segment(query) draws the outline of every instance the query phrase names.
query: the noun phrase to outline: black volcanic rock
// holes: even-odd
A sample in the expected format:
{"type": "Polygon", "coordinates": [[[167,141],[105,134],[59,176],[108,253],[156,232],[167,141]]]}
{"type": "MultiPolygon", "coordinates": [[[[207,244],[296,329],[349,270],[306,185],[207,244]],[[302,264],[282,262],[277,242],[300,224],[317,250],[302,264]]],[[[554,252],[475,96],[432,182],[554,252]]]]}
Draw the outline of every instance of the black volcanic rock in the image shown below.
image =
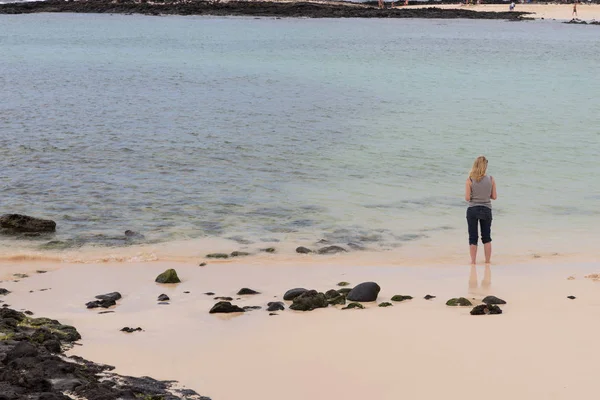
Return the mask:
{"type": "Polygon", "coordinates": [[[355,302],[369,302],[376,301],[379,293],[381,289],[377,283],[373,282],[365,282],[355,286],[347,295],[347,300],[355,302]]]}
{"type": "Polygon", "coordinates": [[[208,312],[212,314],[215,313],[230,313],[245,312],[245,310],[235,305],[233,305],[229,302],[225,301],[222,301],[217,303],[211,308],[212,309],[208,312]]]}
{"type": "Polygon", "coordinates": [[[295,288],[289,290],[284,294],[283,299],[287,301],[293,300],[295,298],[308,291],[307,289],[303,288],[295,288]]]}
{"type": "Polygon", "coordinates": [[[260,292],[258,292],[252,289],[246,288],[241,288],[237,293],[237,295],[253,295],[260,294],[260,292]]]}
{"type": "MultiPolygon", "coordinates": [[[[0,217],[0,228],[11,233],[34,233],[55,232],[56,228],[56,222],[51,220],[42,219],[25,215],[15,214],[5,214],[0,217]]],[[[0,13],[2,13],[1,7],[0,9],[0,13]]]]}
{"type": "Polygon", "coordinates": [[[317,308],[325,308],[329,305],[325,294],[317,292],[316,290],[309,290],[294,298],[293,303],[289,308],[293,310],[302,311],[311,311],[317,308]]]}
{"type": "Polygon", "coordinates": [[[494,296],[487,296],[481,301],[484,303],[490,305],[495,305],[506,304],[506,301],[503,300],[494,296]]]}

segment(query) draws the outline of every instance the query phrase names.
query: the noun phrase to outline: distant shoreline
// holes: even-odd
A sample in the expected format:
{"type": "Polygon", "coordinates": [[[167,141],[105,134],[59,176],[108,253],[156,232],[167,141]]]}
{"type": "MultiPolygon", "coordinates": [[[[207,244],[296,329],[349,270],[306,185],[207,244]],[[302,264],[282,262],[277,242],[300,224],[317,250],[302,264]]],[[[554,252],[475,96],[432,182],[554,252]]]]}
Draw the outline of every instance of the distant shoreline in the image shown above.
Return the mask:
{"type": "Polygon", "coordinates": [[[468,19],[509,20],[514,21],[527,19],[528,12],[490,11],[476,11],[467,9],[453,8],[425,7],[393,8],[379,9],[371,5],[357,3],[287,2],[247,1],[212,2],[204,1],[185,2],[181,1],[149,2],[119,1],[104,0],[98,1],[65,1],[51,0],[32,2],[0,4],[0,14],[59,13],[101,13],[124,14],[164,15],[246,16],[261,17],[354,18],[413,18],[436,19],[468,19]]]}

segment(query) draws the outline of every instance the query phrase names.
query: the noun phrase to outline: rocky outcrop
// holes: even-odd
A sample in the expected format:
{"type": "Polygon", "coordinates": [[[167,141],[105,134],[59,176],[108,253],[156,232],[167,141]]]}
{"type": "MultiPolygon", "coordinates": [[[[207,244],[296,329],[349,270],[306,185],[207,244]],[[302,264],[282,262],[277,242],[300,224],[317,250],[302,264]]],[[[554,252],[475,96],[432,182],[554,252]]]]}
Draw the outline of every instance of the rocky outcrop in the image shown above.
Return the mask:
{"type": "Polygon", "coordinates": [[[50,0],[31,3],[11,3],[0,5],[0,14],[13,14],[43,12],[93,13],[118,13],[125,14],[136,13],[150,15],[168,14],[189,15],[274,17],[343,18],[422,18],[453,19],[457,18],[472,19],[519,20],[524,18],[528,13],[515,11],[495,12],[480,12],[464,9],[446,9],[431,7],[416,9],[389,8],[379,9],[375,6],[370,4],[361,5],[337,3],[294,2],[242,1],[215,2],[203,1],[184,2],[169,0],[162,2],[137,2],[133,0],[121,0],[117,2],[110,0],[80,1],[68,2],[60,0],[50,0]]]}
{"type": "Polygon", "coordinates": [[[326,308],[329,304],[325,295],[325,294],[317,292],[316,290],[309,290],[294,298],[293,303],[290,307],[290,309],[300,311],[311,311],[317,308],[326,308]]]}
{"type": "Polygon", "coordinates": [[[220,301],[213,306],[209,312],[209,313],[213,314],[214,313],[230,313],[245,312],[245,310],[236,305],[232,305],[230,302],[226,301],[220,301]]]}
{"type": "Polygon", "coordinates": [[[294,300],[295,298],[308,291],[307,289],[303,288],[293,288],[295,289],[291,289],[286,292],[285,293],[283,297],[284,300],[289,301],[294,300]]]}
{"type": "Polygon", "coordinates": [[[173,269],[169,269],[164,272],[160,274],[156,277],[155,282],[165,284],[170,284],[179,283],[181,282],[177,274],[177,272],[173,269]]]}
{"type": "Polygon", "coordinates": [[[63,348],[69,348],[81,337],[75,328],[47,318],[34,319],[12,309],[0,309],[0,400],[67,400],[74,398],[93,400],[121,399],[126,400],[152,399],[173,400],[193,399],[210,400],[189,389],[179,389],[174,381],[158,381],[148,377],[139,378],[119,375],[112,373],[113,367],[94,363],[76,356],[67,357],[63,352],[63,348]],[[69,392],[73,397],[66,397],[63,392],[69,392]]]}
{"type": "Polygon", "coordinates": [[[56,228],[56,222],[51,220],[47,220],[29,216],[17,214],[5,214],[0,217],[0,232],[5,231],[8,233],[36,233],[55,232],[56,228]]]}
{"type": "Polygon", "coordinates": [[[379,293],[381,289],[377,283],[373,282],[365,282],[356,286],[348,293],[347,298],[349,301],[362,302],[367,302],[376,301],[379,293]]]}

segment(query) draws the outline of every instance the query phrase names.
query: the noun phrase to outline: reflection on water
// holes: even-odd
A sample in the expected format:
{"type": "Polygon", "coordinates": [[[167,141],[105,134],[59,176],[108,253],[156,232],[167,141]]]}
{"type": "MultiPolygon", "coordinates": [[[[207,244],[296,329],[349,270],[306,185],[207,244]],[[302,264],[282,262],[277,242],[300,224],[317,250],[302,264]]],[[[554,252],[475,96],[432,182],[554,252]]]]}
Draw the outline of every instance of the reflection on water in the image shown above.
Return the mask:
{"type": "Polygon", "coordinates": [[[492,277],[490,264],[485,264],[484,272],[483,277],[479,284],[477,269],[476,265],[471,265],[468,284],[469,294],[474,295],[489,295],[492,281],[492,277]]]}

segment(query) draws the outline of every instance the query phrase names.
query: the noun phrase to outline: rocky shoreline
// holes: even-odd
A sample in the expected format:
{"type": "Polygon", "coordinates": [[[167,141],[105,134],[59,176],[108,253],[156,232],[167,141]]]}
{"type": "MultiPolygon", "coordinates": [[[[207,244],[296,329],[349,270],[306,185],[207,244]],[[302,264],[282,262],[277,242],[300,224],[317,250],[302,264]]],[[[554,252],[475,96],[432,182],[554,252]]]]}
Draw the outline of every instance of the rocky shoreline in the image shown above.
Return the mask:
{"type": "Polygon", "coordinates": [[[111,372],[115,367],[95,363],[76,356],[65,357],[64,351],[74,345],[81,337],[75,328],[47,318],[33,318],[23,313],[6,307],[0,309],[0,400],[69,400],[73,398],[92,400],[121,399],[172,400],[211,400],[191,390],[177,388],[174,381],[160,381],[147,377],[136,377],[122,376],[111,372]]]}
{"type": "Polygon", "coordinates": [[[413,9],[392,8],[380,9],[370,5],[343,3],[283,2],[251,1],[235,1],[221,2],[199,1],[164,1],[156,2],[117,0],[61,1],[52,0],[32,2],[0,4],[0,14],[53,13],[63,12],[68,13],[101,13],[124,14],[165,15],[245,16],[260,17],[278,17],[339,18],[415,18],[438,19],[484,19],[507,20],[513,21],[527,19],[525,12],[478,12],[464,9],[442,9],[433,7],[429,8],[413,9]]]}

